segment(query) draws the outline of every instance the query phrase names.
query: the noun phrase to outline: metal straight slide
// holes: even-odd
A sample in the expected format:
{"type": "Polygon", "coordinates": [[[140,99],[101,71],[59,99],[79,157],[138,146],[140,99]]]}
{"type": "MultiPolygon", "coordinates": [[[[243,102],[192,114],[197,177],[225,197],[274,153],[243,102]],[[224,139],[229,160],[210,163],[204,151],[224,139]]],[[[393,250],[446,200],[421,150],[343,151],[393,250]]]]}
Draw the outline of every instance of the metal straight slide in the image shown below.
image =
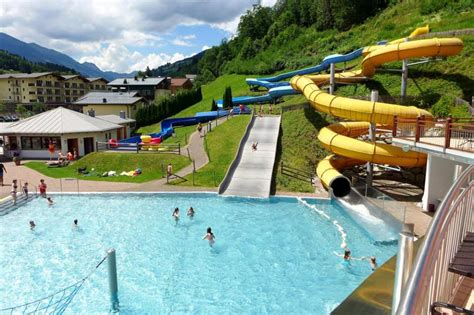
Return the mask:
{"type": "Polygon", "coordinates": [[[277,147],[278,138],[281,118],[278,116],[272,116],[268,117],[256,117],[246,142],[242,144],[244,146],[241,155],[237,157],[238,163],[227,187],[222,193],[224,195],[266,198],[270,197],[270,188],[277,147]],[[252,147],[252,143],[258,143],[255,151],[252,147]]]}

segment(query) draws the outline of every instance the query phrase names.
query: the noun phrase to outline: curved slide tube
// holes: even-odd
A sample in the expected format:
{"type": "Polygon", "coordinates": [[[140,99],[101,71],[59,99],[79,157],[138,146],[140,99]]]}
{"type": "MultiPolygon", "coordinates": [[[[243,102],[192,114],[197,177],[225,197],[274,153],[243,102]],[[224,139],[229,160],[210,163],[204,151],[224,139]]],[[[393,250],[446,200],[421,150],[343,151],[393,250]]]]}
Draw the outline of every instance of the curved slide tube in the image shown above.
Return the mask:
{"type": "Polygon", "coordinates": [[[362,56],[363,48],[358,49],[345,55],[337,54],[330,55],[324,58],[321,64],[315,66],[293,71],[277,75],[272,77],[258,78],[250,78],[246,79],[247,84],[250,85],[261,86],[267,88],[271,88],[281,86],[288,86],[290,82],[277,82],[298,75],[303,75],[320,72],[329,69],[331,63],[337,63],[350,61],[362,56]]]}
{"type": "MultiPolygon", "coordinates": [[[[354,139],[368,130],[368,122],[381,124],[390,127],[393,123],[394,116],[405,118],[415,118],[422,115],[432,117],[429,112],[412,106],[405,106],[376,102],[358,100],[331,95],[319,89],[318,85],[328,79],[325,75],[315,76],[293,77],[290,82],[292,87],[302,92],[315,109],[341,118],[364,121],[353,123],[337,123],[321,129],[318,138],[326,148],[336,154],[328,157],[321,161],[317,167],[317,173],[325,187],[331,187],[335,196],[340,197],[350,193],[350,181],[338,171],[349,166],[366,162],[414,167],[425,165],[426,156],[416,152],[405,152],[400,148],[378,143],[369,143],[354,139]]],[[[419,57],[446,57],[458,54],[463,48],[462,40],[455,38],[439,39],[435,38],[408,42],[398,42],[379,48],[368,53],[362,62],[362,70],[338,74],[343,78],[350,81],[351,77],[357,80],[361,77],[372,77],[377,67],[384,63],[419,57]]]]}
{"type": "MultiPolygon", "coordinates": [[[[291,86],[283,86],[270,89],[267,94],[262,95],[258,96],[244,96],[231,98],[234,105],[238,105],[242,104],[245,105],[250,104],[267,103],[272,102],[277,99],[283,96],[298,94],[301,92],[294,90],[291,86]]],[[[217,107],[223,107],[223,100],[217,100],[217,107]]]]}

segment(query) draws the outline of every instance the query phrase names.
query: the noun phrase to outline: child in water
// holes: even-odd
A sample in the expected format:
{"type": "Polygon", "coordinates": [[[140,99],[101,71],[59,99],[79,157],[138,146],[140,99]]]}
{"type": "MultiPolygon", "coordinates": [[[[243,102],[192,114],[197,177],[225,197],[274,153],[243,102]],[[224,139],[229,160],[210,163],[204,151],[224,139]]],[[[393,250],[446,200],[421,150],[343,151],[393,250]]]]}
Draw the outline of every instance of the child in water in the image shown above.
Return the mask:
{"type": "Polygon", "coordinates": [[[51,197],[47,197],[47,201],[49,206],[53,205],[54,203],[53,199],[51,197]]]}
{"type": "Polygon", "coordinates": [[[36,225],[34,221],[32,220],[29,222],[30,226],[30,230],[34,231],[33,230],[35,229],[36,225]]]}
{"type": "Polygon", "coordinates": [[[192,219],[194,216],[195,212],[193,208],[194,207],[190,207],[187,212],[187,216],[188,216],[192,219]]]}
{"type": "Polygon", "coordinates": [[[175,208],[173,212],[172,217],[175,219],[176,223],[176,225],[179,219],[179,208],[175,208]]]}
{"type": "Polygon", "coordinates": [[[375,270],[378,266],[377,262],[376,261],[376,257],[372,256],[370,259],[370,264],[372,271],[376,271],[375,270]]]}
{"type": "Polygon", "coordinates": [[[211,227],[209,227],[208,226],[207,231],[206,235],[203,238],[203,240],[208,240],[210,246],[212,247],[214,245],[215,241],[215,236],[212,231],[211,227]]]}

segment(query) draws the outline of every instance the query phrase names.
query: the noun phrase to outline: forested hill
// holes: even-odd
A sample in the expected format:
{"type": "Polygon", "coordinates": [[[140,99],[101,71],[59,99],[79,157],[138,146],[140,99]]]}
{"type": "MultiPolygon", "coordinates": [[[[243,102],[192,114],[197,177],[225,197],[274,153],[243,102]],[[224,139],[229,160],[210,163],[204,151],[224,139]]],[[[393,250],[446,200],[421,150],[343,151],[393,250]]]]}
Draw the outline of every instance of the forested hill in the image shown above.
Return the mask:
{"type": "Polygon", "coordinates": [[[232,73],[262,75],[285,70],[296,69],[316,64],[329,54],[345,53],[363,46],[372,44],[384,39],[390,40],[409,35],[414,28],[428,24],[436,31],[470,27],[474,27],[473,0],[429,0],[411,1],[377,0],[356,1],[350,0],[279,0],[273,8],[256,6],[241,17],[236,37],[208,50],[199,63],[199,72],[202,81],[208,82],[223,74],[232,73]]]}
{"type": "Polygon", "coordinates": [[[51,63],[36,63],[29,61],[24,58],[20,56],[9,53],[3,50],[0,50],[0,73],[17,72],[25,73],[40,72],[59,72],[63,74],[77,74],[76,71],[67,67],[51,63]]]}
{"type": "Polygon", "coordinates": [[[151,76],[174,77],[183,77],[187,74],[198,74],[198,64],[199,60],[204,56],[205,50],[195,55],[173,63],[169,63],[161,66],[155,69],[151,69],[151,76]]]}

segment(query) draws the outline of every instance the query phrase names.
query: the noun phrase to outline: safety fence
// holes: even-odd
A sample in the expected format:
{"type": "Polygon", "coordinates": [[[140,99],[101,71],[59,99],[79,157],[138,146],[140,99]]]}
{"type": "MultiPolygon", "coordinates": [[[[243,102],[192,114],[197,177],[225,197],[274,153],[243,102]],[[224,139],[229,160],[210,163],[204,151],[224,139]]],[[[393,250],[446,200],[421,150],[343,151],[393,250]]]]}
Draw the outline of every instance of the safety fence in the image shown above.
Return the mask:
{"type": "Polygon", "coordinates": [[[63,314],[83,285],[94,273],[109,256],[104,256],[89,274],[75,283],[52,294],[34,301],[26,303],[21,305],[0,309],[0,314],[63,314]]]}
{"type": "Polygon", "coordinates": [[[445,149],[452,149],[471,152],[474,152],[474,118],[451,118],[434,120],[426,119],[423,115],[415,119],[400,118],[396,116],[394,117],[392,133],[393,138],[397,138],[409,140],[420,143],[428,144],[441,147],[445,149]]]}
{"type": "Polygon", "coordinates": [[[310,169],[311,170],[305,170],[291,166],[290,166],[282,161],[280,164],[280,171],[282,175],[288,176],[298,180],[307,182],[311,184],[311,186],[314,182],[315,175],[314,170],[310,169]]]}
{"type": "Polygon", "coordinates": [[[108,151],[106,152],[131,153],[166,153],[181,154],[181,143],[173,144],[148,144],[126,143],[118,143],[100,142],[96,142],[96,151],[101,152],[108,151]]]}
{"type": "MultiPolygon", "coordinates": [[[[421,245],[414,263],[412,272],[407,275],[407,280],[402,293],[400,305],[392,305],[397,314],[442,314],[432,312],[438,302],[450,302],[452,296],[463,277],[453,272],[447,271],[468,232],[474,232],[474,166],[471,165],[462,173],[450,189],[435,215],[421,245]]],[[[464,311],[458,314],[472,314],[464,311]]]]}

